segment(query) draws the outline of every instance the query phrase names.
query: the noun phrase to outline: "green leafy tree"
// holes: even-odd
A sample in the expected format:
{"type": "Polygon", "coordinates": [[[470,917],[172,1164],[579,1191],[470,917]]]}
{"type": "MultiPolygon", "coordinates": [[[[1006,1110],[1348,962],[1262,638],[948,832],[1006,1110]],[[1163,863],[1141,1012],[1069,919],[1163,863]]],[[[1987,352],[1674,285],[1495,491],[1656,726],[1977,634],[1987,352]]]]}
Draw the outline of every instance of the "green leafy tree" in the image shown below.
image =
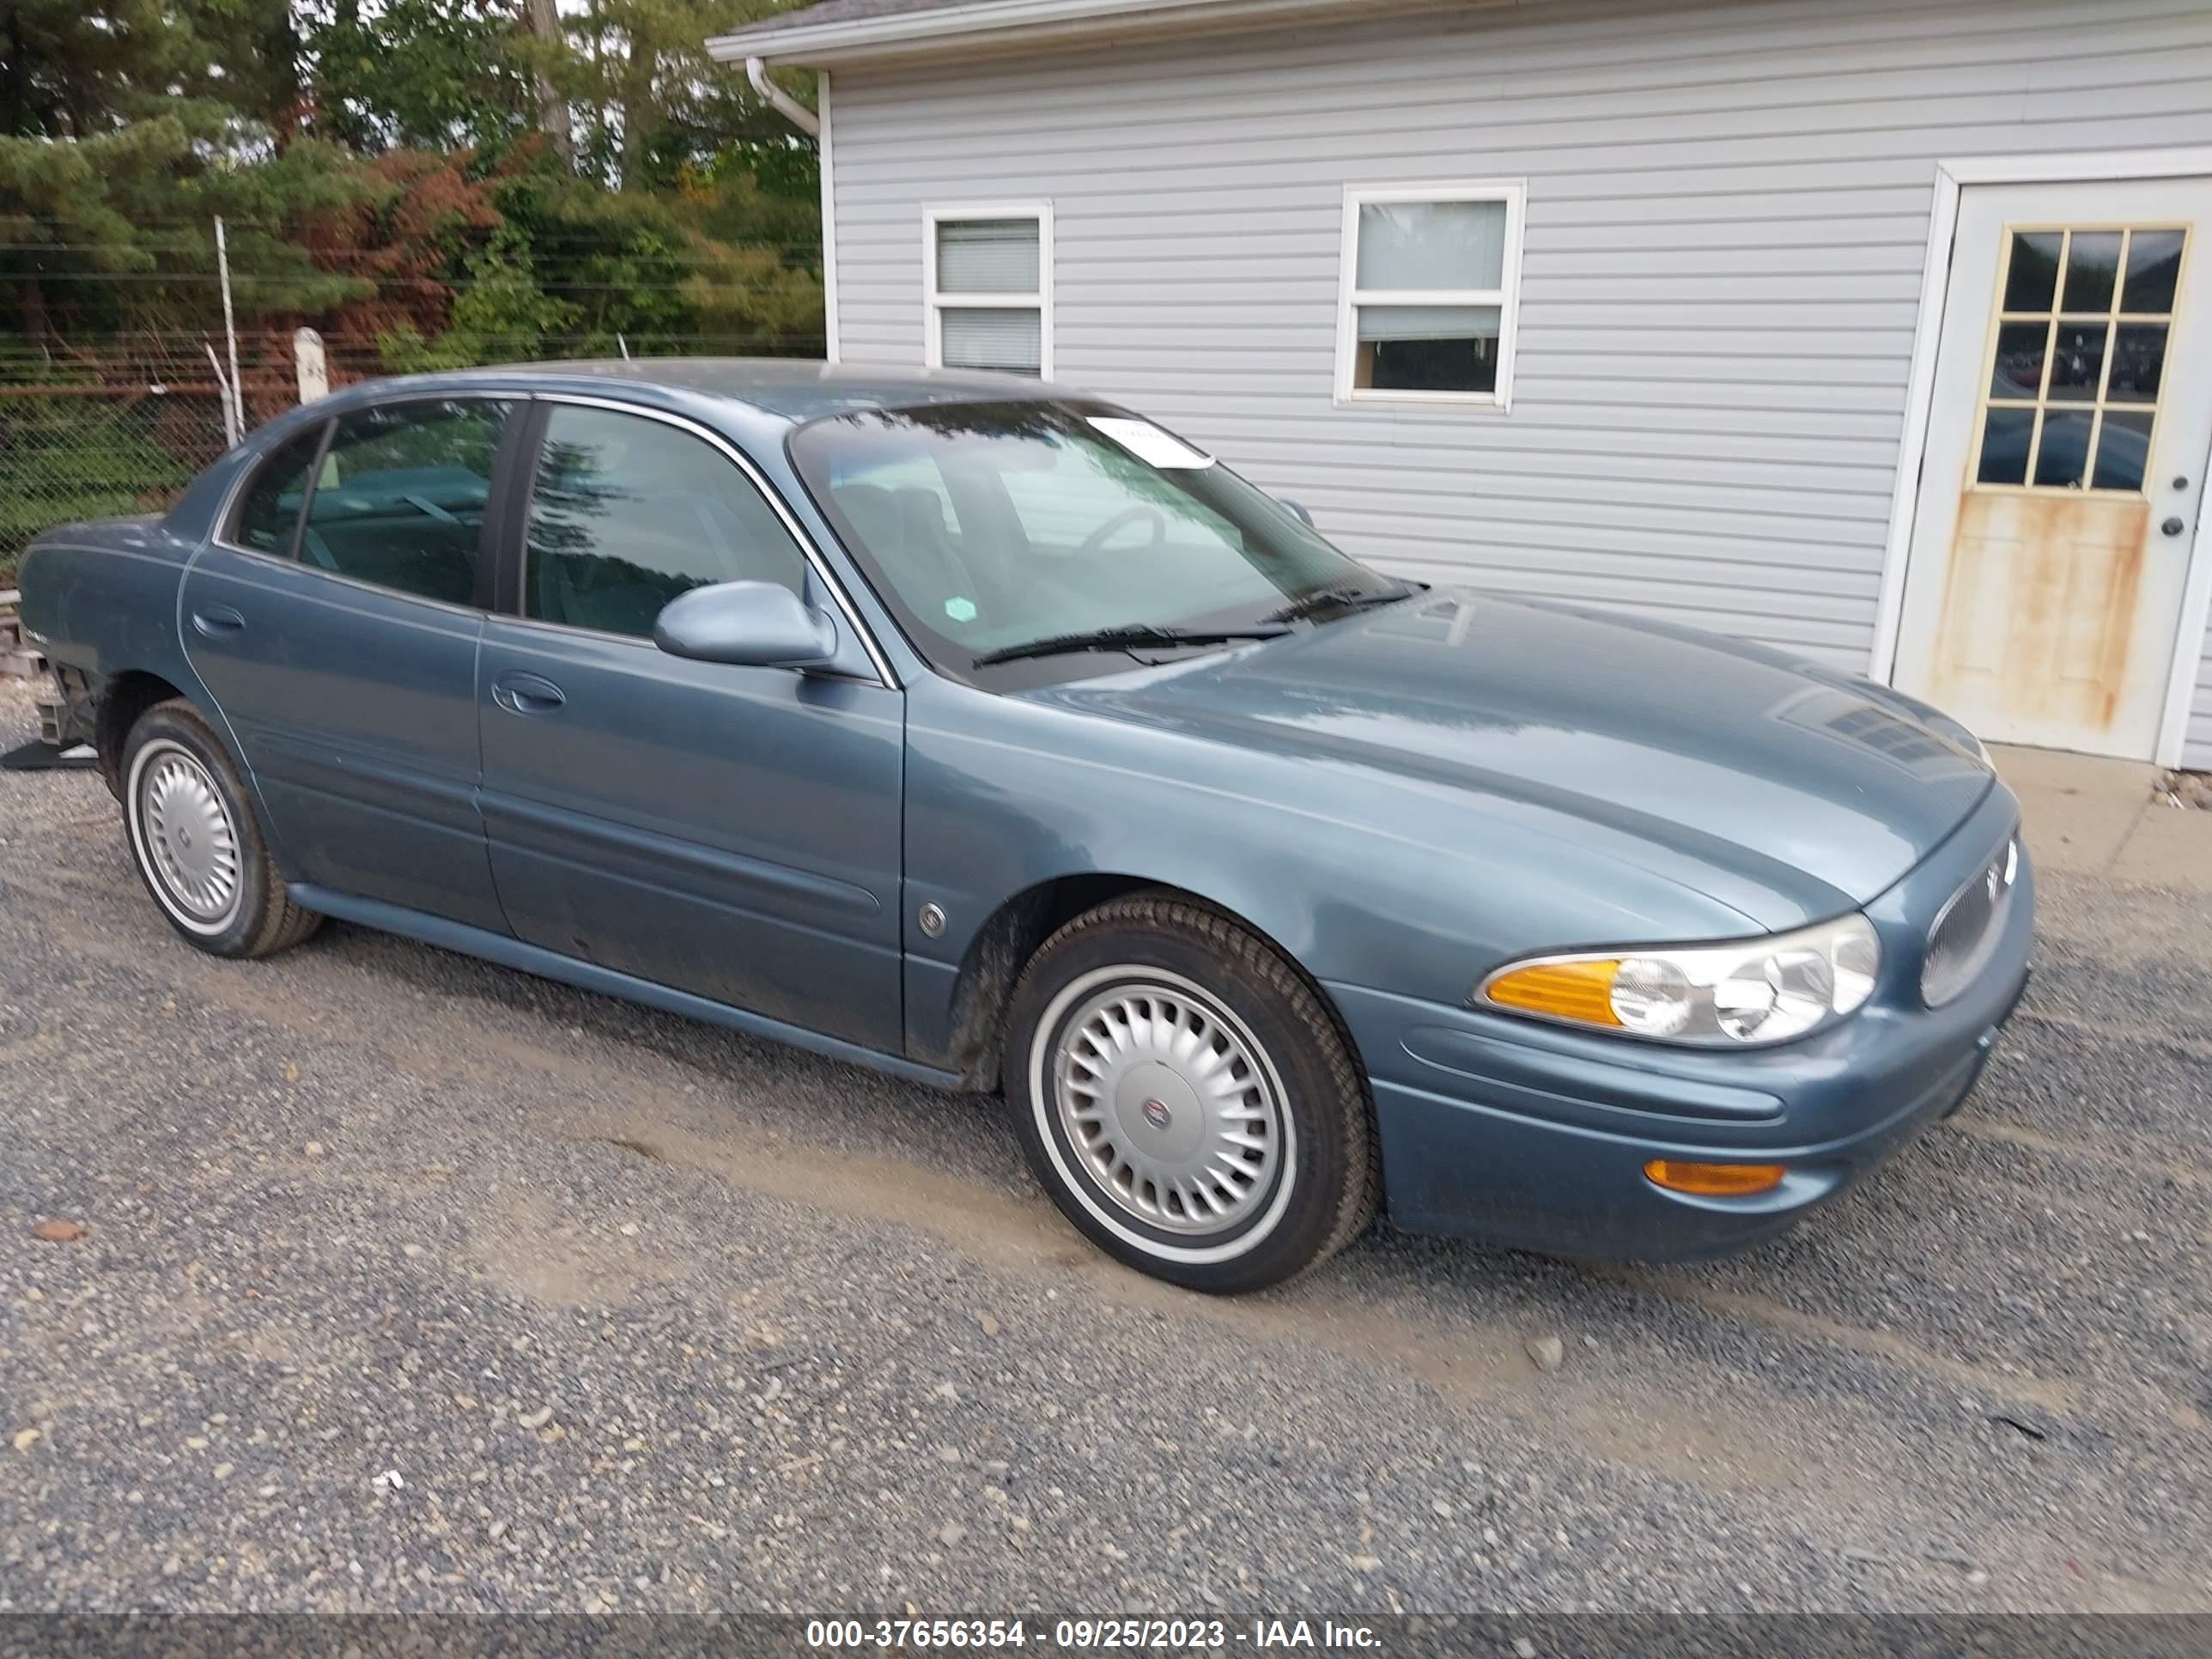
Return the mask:
{"type": "Polygon", "coordinates": [[[486,158],[501,158],[536,131],[539,112],[531,77],[526,22],[519,6],[492,0],[389,0],[364,18],[358,0],[337,0],[328,10],[318,14],[308,34],[314,61],[314,120],[317,131],[364,155],[397,149],[439,152],[465,149],[486,158]]]}
{"type": "Polygon", "coordinates": [[[812,146],[726,66],[708,60],[702,41],[791,0],[592,0],[567,13],[531,0],[0,0],[0,320],[40,359],[96,342],[185,340],[220,325],[211,221],[226,220],[238,317],[271,333],[304,320],[364,348],[386,337],[407,361],[555,349],[819,349],[818,216],[812,146]]]}
{"type": "Polygon", "coordinates": [[[320,266],[286,237],[256,228],[329,211],[360,192],[359,164],[341,151],[313,141],[280,144],[276,130],[227,100],[245,87],[210,56],[208,29],[240,31],[238,17],[145,0],[9,0],[0,19],[0,300],[13,308],[17,332],[37,354],[79,338],[137,331],[151,336],[206,325],[212,319],[213,217],[237,221],[230,250],[238,303],[246,313],[329,307],[360,291],[358,283],[320,266]]]}
{"type": "Polygon", "coordinates": [[[579,93],[578,159],[586,170],[626,191],[672,189],[687,168],[709,165],[732,155],[811,154],[811,145],[796,138],[787,119],[761,102],[742,74],[707,57],[706,39],[788,8],[789,0],[592,0],[564,19],[571,48],[582,66],[570,76],[579,93]]]}
{"type": "Polygon", "coordinates": [[[386,365],[398,372],[417,372],[540,357],[549,339],[562,337],[574,325],[578,313],[574,304],[549,296],[538,283],[529,248],[516,227],[503,223],[467,262],[467,282],[453,307],[450,325],[434,340],[428,340],[410,324],[402,324],[379,337],[386,365]]]}
{"type": "Polygon", "coordinates": [[[198,94],[208,77],[208,65],[190,13],[163,0],[11,0],[0,9],[0,137],[86,140],[155,113],[172,97],[198,94]]]}

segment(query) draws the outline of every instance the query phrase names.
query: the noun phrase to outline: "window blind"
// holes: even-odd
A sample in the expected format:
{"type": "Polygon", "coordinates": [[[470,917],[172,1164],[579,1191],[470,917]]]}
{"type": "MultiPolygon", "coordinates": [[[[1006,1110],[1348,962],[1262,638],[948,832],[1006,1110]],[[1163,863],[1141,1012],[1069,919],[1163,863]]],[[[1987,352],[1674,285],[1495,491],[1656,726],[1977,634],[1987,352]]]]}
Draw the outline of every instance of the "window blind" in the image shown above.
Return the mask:
{"type": "Polygon", "coordinates": [[[1040,290],[1041,258],[1039,223],[1034,219],[943,222],[937,224],[938,290],[942,294],[1032,294],[1040,290]]]}

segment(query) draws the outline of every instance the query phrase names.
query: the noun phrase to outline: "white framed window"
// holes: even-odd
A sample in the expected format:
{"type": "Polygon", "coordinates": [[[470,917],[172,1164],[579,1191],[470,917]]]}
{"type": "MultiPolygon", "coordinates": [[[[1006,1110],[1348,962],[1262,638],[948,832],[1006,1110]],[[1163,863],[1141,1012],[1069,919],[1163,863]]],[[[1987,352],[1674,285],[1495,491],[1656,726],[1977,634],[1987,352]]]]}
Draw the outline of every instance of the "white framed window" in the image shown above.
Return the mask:
{"type": "Polygon", "coordinates": [[[1340,404],[1385,402],[1510,408],[1526,191],[1525,180],[1347,187],[1345,196],[1335,395],[1340,404]]]}
{"type": "Polygon", "coordinates": [[[1053,373],[1052,322],[1053,222],[1051,204],[1031,203],[928,208],[924,212],[927,362],[930,367],[981,369],[1049,378],[1053,373]]]}

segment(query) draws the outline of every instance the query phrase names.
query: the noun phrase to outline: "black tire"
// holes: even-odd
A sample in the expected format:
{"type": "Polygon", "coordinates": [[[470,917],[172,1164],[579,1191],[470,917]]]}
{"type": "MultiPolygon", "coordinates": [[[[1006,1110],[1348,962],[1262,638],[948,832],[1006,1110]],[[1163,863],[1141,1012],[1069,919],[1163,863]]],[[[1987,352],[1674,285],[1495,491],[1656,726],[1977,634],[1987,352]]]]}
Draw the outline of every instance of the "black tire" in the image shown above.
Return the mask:
{"type": "Polygon", "coordinates": [[[270,855],[246,792],[220,741],[189,702],[173,700],[155,705],[141,715],[125,738],[119,770],[120,796],[133,864],[157,908],[180,936],[208,954],[228,958],[257,958],[299,943],[317,930],[323,917],[293,902],[270,855]],[[167,841],[150,823],[172,806],[155,803],[165,789],[179,816],[190,810],[193,822],[183,829],[183,854],[196,865],[210,855],[210,842],[227,843],[222,855],[231,873],[228,887],[191,888],[191,875],[181,865],[167,866],[153,848],[167,841]],[[194,792],[211,785],[214,799],[199,802],[194,792]],[[197,847],[189,840],[196,830],[203,832],[197,847]]]}
{"type": "Polygon", "coordinates": [[[1194,1291],[1233,1295],[1284,1282],[1324,1261],[1368,1228],[1380,1200],[1379,1152],[1367,1085],[1346,1033],[1317,988],[1269,945],[1222,911],[1166,894],[1136,894],[1110,902],[1062,927],[1030,959],[1012,994],[1003,1074],[1025,1150],[1038,1178],[1070,1222],[1109,1255],[1143,1273],[1194,1291]],[[1227,1152],[1211,1101],[1228,1099],[1227,1115],[1247,1124],[1227,1152]],[[1188,1047],[1190,1062],[1146,1058],[1146,1042],[1188,1047]],[[1186,1139],[1174,1139],[1178,1113],[1192,1118],[1186,1139]],[[1227,1212],[1200,1212],[1197,1198],[1227,1212]]]}

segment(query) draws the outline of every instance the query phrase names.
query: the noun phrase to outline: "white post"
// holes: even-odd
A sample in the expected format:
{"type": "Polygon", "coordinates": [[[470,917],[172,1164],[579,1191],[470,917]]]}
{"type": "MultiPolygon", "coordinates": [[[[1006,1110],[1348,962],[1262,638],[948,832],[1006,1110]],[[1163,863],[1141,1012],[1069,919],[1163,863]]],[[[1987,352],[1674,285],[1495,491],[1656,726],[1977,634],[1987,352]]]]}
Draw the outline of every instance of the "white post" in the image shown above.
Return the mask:
{"type": "Polygon", "coordinates": [[[319,332],[312,327],[302,327],[295,331],[295,362],[300,400],[302,404],[326,397],[329,389],[326,354],[323,340],[319,332]]]}
{"type": "Polygon", "coordinates": [[[245,422],[238,356],[225,228],[222,216],[216,216],[214,224],[229,366],[229,392],[233,443],[244,434],[245,422]]]}
{"type": "Polygon", "coordinates": [[[221,361],[211,343],[203,343],[220,393],[227,447],[235,447],[241,436],[239,421],[231,394],[231,388],[225,379],[221,361]]]}

